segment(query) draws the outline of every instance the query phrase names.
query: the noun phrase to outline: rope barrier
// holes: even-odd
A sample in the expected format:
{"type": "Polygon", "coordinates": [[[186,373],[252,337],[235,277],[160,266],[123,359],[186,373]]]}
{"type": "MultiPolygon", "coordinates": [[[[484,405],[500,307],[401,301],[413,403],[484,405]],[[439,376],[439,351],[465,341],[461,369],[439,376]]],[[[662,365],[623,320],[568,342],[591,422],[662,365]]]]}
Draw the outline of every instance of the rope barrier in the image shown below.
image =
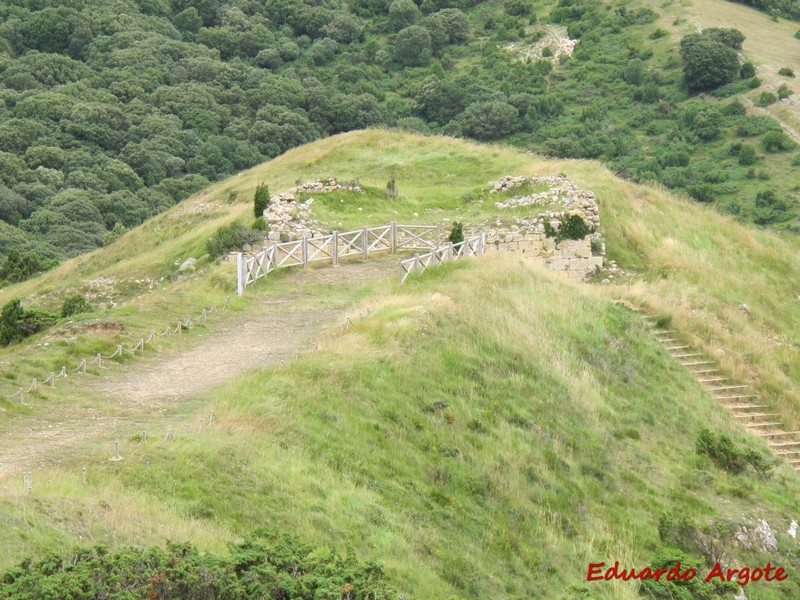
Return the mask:
{"type": "MultiPolygon", "coordinates": [[[[160,334],[152,329],[147,340],[141,338],[133,348],[128,349],[119,344],[111,355],[107,356],[97,353],[94,358],[88,361],[84,357],[75,368],[69,369],[63,365],[57,375],[52,371],[45,380],[39,381],[35,377],[26,391],[22,386],[13,394],[0,396],[0,398],[9,400],[19,397],[21,405],[26,405],[25,394],[38,390],[39,386],[48,383],[54,388],[56,377],[66,378],[69,372],[80,372],[85,373],[87,365],[96,365],[102,368],[102,361],[111,359],[124,353],[135,354],[137,350],[145,350],[145,346],[153,341],[156,336],[169,337],[174,333],[181,334],[184,328],[189,328],[193,321],[206,321],[209,314],[227,309],[231,297],[227,295],[221,309],[215,302],[209,309],[203,308],[199,318],[193,319],[191,315],[187,315],[185,321],[179,320],[174,330],[170,327],[166,328],[164,332],[160,334]]],[[[0,407],[0,412],[7,412],[4,408],[0,407]]]]}

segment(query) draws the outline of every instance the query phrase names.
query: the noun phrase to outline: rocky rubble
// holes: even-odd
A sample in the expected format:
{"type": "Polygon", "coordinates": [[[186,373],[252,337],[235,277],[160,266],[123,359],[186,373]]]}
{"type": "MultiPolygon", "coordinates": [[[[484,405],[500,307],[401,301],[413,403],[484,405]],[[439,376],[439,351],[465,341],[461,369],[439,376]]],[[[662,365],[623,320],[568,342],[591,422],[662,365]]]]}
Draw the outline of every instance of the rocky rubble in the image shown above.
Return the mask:
{"type": "Polygon", "coordinates": [[[562,175],[556,176],[545,176],[528,178],[524,176],[508,176],[490,183],[490,193],[508,191],[521,186],[527,182],[531,187],[543,184],[549,186],[547,190],[525,196],[515,197],[505,201],[494,203],[498,208],[503,209],[521,206],[534,205],[546,206],[553,205],[563,206],[564,211],[551,211],[543,213],[543,217],[553,220],[565,215],[577,214],[598,228],[600,224],[598,206],[593,192],[579,189],[572,181],[562,175]]]}
{"type": "Polygon", "coordinates": [[[544,191],[494,203],[500,209],[520,206],[559,206],[562,210],[550,210],[536,214],[528,218],[515,217],[504,220],[497,219],[464,225],[464,233],[468,236],[482,232],[486,234],[487,250],[519,252],[541,262],[553,270],[564,272],[568,277],[582,279],[601,270],[604,263],[605,247],[598,229],[600,224],[598,207],[593,193],[579,188],[564,175],[535,177],[507,176],[489,183],[491,193],[507,192],[524,185],[548,187],[544,191]],[[560,219],[570,215],[578,215],[594,227],[595,231],[581,240],[563,240],[557,243],[555,238],[547,236],[545,224],[549,224],[556,232],[560,226],[560,219]]]}
{"type": "Polygon", "coordinates": [[[269,205],[263,215],[269,226],[268,240],[275,241],[285,241],[299,239],[305,236],[311,238],[325,235],[324,231],[319,229],[311,213],[311,209],[314,199],[310,198],[303,202],[298,202],[297,195],[309,193],[326,193],[341,190],[359,193],[363,191],[357,182],[341,183],[334,178],[324,180],[317,180],[306,182],[297,186],[291,190],[271,197],[269,205]]]}

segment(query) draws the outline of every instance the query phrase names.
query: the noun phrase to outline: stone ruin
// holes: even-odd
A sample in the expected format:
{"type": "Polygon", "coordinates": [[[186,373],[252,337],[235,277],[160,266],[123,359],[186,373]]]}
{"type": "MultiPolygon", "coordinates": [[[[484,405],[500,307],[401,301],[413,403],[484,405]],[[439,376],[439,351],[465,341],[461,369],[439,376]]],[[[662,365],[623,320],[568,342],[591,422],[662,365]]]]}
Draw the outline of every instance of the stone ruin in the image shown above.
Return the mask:
{"type": "Polygon", "coordinates": [[[527,183],[531,185],[547,184],[548,190],[494,203],[500,210],[521,206],[558,206],[559,210],[548,210],[528,218],[513,217],[510,223],[497,219],[493,222],[488,221],[465,225],[465,235],[471,235],[483,231],[487,236],[487,251],[508,251],[522,253],[555,271],[562,272],[571,278],[582,279],[602,269],[604,264],[605,247],[599,229],[599,209],[593,192],[581,189],[563,175],[538,177],[508,176],[489,183],[489,194],[510,191],[527,183]],[[560,218],[576,214],[593,227],[594,231],[581,240],[563,240],[557,243],[555,238],[546,236],[545,222],[556,231],[560,226],[560,218]]]}
{"type": "Polygon", "coordinates": [[[527,182],[532,186],[543,184],[547,185],[549,189],[538,193],[512,198],[503,202],[495,202],[496,206],[501,209],[532,205],[548,206],[553,205],[559,206],[561,210],[544,212],[538,217],[556,219],[563,215],[577,214],[596,229],[600,227],[599,210],[593,192],[581,189],[563,175],[556,176],[542,176],[528,178],[524,176],[506,177],[490,183],[490,194],[504,191],[508,191],[521,186],[527,182]]]}
{"type": "Polygon", "coordinates": [[[327,234],[319,228],[311,213],[311,207],[315,199],[310,198],[303,202],[298,202],[297,195],[308,193],[326,193],[341,190],[362,193],[363,191],[357,182],[341,183],[334,178],[323,180],[317,180],[306,182],[297,186],[291,190],[271,197],[269,206],[264,212],[264,217],[269,226],[268,240],[278,242],[299,239],[305,236],[310,238],[319,237],[327,234]]]}
{"type": "MultiPolygon", "coordinates": [[[[472,235],[482,232],[487,233],[487,250],[519,252],[571,278],[582,279],[603,268],[605,249],[599,230],[599,209],[593,192],[579,188],[564,175],[531,177],[521,176],[507,176],[489,183],[489,194],[507,192],[527,184],[531,186],[546,185],[547,190],[495,202],[499,210],[523,206],[538,206],[557,207],[526,218],[513,217],[507,221],[496,220],[464,224],[464,235],[472,235]],[[566,240],[556,243],[555,238],[546,236],[545,222],[557,231],[563,216],[578,215],[594,228],[594,232],[581,240],[566,240]]],[[[267,239],[276,242],[325,236],[327,232],[314,220],[312,212],[313,197],[299,203],[297,195],[311,193],[326,193],[341,190],[359,193],[364,192],[357,182],[341,183],[332,179],[305,182],[286,192],[274,195],[263,215],[270,228],[267,239]]]]}

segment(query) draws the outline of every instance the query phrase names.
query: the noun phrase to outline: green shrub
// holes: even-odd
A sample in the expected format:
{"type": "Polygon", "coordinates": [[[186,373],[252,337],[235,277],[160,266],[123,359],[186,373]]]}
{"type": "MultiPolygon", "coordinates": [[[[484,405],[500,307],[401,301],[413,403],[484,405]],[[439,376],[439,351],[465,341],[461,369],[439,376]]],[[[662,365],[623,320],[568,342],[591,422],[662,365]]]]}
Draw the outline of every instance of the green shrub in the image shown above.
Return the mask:
{"type": "Polygon", "coordinates": [[[388,198],[393,199],[397,198],[398,192],[395,177],[391,177],[387,183],[386,188],[386,194],[388,198]]]}
{"type": "Polygon", "coordinates": [[[254,221],[252,228],[254,231],[258,231],[265,232],[269,230],[269,227],[264,217],[259,215],[254,221]]]}
{"type": "Polygon", "coordinates": [[[765,134],[763,140],[763,144],[766,151],[771,153],[789,150],[795,147],[795,142],[785,133],[781,130],[774,130],[765,134]]]}
{"type": "Polygon", "coordinates": [[[768,225],[783,222],[792,218],[792,211],[787,202],[777,197],[776,193],[772,190],[764,190],[757,193],[753,213],[753,220],[756,224],[763,225],[768,225]]]}
{"type": "Polygon", "coordinates": [[[39,309],[24,310],[19,299],[14,299],[4,305],[0,314],[0,345],[4,346],[14,342],[20,341],[51,326],[57,320],[55,315],[39,309]]]}
{"type": "Polygon", "coordinates": [[[559,227],[557,231],[549,222],[545,221],[544,225],[546,237],[555,237],[557,243],[566,239],[577,240],[581,240],[594,231],[594,228],[578,215],[568,215],[559,218],[559,227]]]}
{"type": "Polygon", "coordinates": [[[738,449],[728,435],[724,434],[716,435],[708,429],[703,428],[698,435],[696,446],[696,452],[709,457],[716,466],[730,473],[736,474],[744,472],[749,465],[760,475],[765,475],[771,467],[768,460],[763,456],[755,451],[738,449]]]}
{"type": "Polygon", "coordinates": [[[757,106],[764,107],[768,106],[775,103],[778,99],[776,95],[772,92],[768,91],[763,91],[759,96],[755,103],[757,106]]]}
{"type": "Polygon", "coordinates": [[[795,77],[794,70],[788,67],[783,67],[779,69],[778,73],[783,76],[790,77],[795,77]]]}
{"type": "Polygon", "coordinates": [[[748,166],[752,165],[756,162],[757,156],[756,152],[754,147],[748,144],[742,144],[738,156],[738,161],[740,165],[744,166],[748,166]]]}
{"type": "Polygon", "coordinates": [[[700,202],[711,202],[714,200],[715,192],[713,185],[706,183],[700,183],[688,187],[687,190],[688,194],[694,199],[700,202]]]}
{"type": "Polygon", "coordinates": [[[746,108],[742,103],[737,100],[733,100],[723,107],[722,112],[726,116],[740,116],[746,114],[746,108]]]}
{"type": "Polygon", "coordinates": [[[654,30],[654,31],[650,33],[648,37],[653,40],[659,39],[668,35],[668,33],[665,29],[658,28],[654,30]]]}
{"type": "Polygon", "coordinates": [[[0,577],[0,597],[9,599],[70,597],[93,598],[179,598],[243,600],[247,598],[289,598],[307,600],[315,598],[376,598],[396,600],[398,595],[386,582],[382,568],[375,562],[360,563],[351,551],[344,558],[332,550],[313,547],[288,534],[267,534],[268,539],[252,539],[233,545],[229,556],[201,553],[188,543],[167,543],[165,548],[122,548],[112,552],[106,547],[74,548],[68,556],[52,555],[38,562],[29,560],[0,577]],[[66,597],[60,590],[72,590],[66,597]]]}
{"type": "Polygon", "coordinates": [[[748,79],[755,76],[755,65],[751,62],[746,62],[741,65],[740,72],[740,79],[748,79]]]}
{"type": "Polygon", "coordinates": [[[532,9],[532,4],[531,0],[505,0],[504,5],[504,9],[507,14],[515,16],[524,16],[529,14],[532,9]]]}
{"type": "Polygon", "coordinates": [[[453,222],[450,233],[447,239],[450,243],[457,244],[464,241],[463,227],[463,223],[459,222],[453,222]]]}
{"type": "Polygon", "coordinates": [[[61,317],[69,317],[74,315],[91,311],[91,306],[83,295],[77,293],[67,296],[62,304],[61,313],[61,317]]]}
{"type": "Polygon", "coordinates": [[[254,197],[254,215],[256,218],[261,217],[268,206],[270,202],[270,193],[267,185],[262,182],[257,186],[254,197]]]}
{"type": "Polygon", "coordinates": [[[778,98],[782,100],[791,96],[793,92],[786,84],[781,84],[777,91],[778,98]]]}
{"type": "Polygon", "coordinates": [[[109,245],[118,239],[126,232],[126,228],[124,226],[121,222],[117,221],[111,231],[109,231],[103,235],[102,241],[104,247],[109,245]]]}
{"type": "Polygon", "coordinates": [[[244,245],[253,243],[262,237],[262,232],[252,229],[248,229],[238,223],[233,224],[221,227],[217,230],[216,235],[209,239],[207,243],[207,251],[211,257],[216,258],[230,251],[243,249],[244,245]]]}
{"type": "Polygon", "coordinates": [[[41,259],[39,255],[33,252],[29,252],[22,254],[16,249],[11,249],[8,254],[0,269],[0,280],[5,280],[12,283],[22,281],[30,278],[47,269],[47,263],[41,259]]]}

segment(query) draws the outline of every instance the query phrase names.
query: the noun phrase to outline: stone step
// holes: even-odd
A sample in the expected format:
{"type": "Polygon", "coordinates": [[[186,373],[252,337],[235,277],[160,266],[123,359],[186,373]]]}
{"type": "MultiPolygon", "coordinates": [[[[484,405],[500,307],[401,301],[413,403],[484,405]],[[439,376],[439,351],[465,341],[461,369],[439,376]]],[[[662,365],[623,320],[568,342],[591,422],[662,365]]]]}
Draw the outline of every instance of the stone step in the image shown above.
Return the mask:
{"type": "Polygon", "coordinates": [[[753,427],[754,428],[762,428],[778,426],[784,424],[780,421],[775,421],[773,422],[767,422],[745,423],[744,425],[749,428],[753,427]]]}
{"type": "Polygon", "coordinates": [[[800,455],[800,450],[783,450],[777,449],[779,450],[775,450],[775,454],[780,457],[791,456],[796,455],[800,455]]]}
{"type": "Polygon", "coordinates": [[[673,354],[672,357],[676,359],[681,358],[694,358],[704,356],[700,353],[686,353],[682,354],[673,354]]]}
{"type": "Polygon", "coordinates": [[[792,459],[785,461],[788,462],[789,464],[796,465],[800,465],[800,459],[792,459]]]}
{"type": "Polygon", "coordinates": [[[739,410],[760,409],[767,408],[767,405],[759,404],[734,404],[732,405],[723,405],[729,410],[735,411],[739,410]]]}
{"type": "Polygon", "coordinates": [[[741,389],[745,389],[749,386],[745,385],[738,384],[736,385],[723,386],[713,387],[707,388],[708,391],[712,392],[728,390],[741,389]]]}
{"type": "Polygon", "coordinates": [[[691,371],[692,374],[697,375],[705,375],[709,374],[718,373],[720,372],[719,369],[713,368],[715,369],[709,369],[695,370],[691,371]]]}
{"type": "Polygon", "coordinates": [[[759,397],[758,394],[737,394],[735,395],[729,395],[715,396],[715,399],[719,401],[720,400],[724,401],[727,400],[739,400],[751,398],[755,398],[759,397]]]}
{"type": "MultiPolygon", "coordinates": [[[[777,432],[770,432],[761,437],[768,437],[772,438],[777,437],[782,437],[800,434],[798,431],[788,432],[779,431],[777,432]]],[[[774,447],[794,445],[800,445],[800,441],[791,441],[787,442],[782,442],[770,443],[769,445],[774,447]]]]}
{"type": "MultiPolygon", "coordinates": [[[[800,441],[780,442],[768,442],[768,446],[774,450],[783,448],[796,447],[800,446],[800,441]]],[[[764,435],[759,437],[765,437],[764,435]]]]}
{"type": "Polygon", "coordinates": [[[777,417],[781,415],[778,413],[743,413],[739,414],[732,415],[734,419],[763,418],[777,417]]]}
{"type": "Polygon", "coordinates": [[[726,377],[711,377],[709,378],[697,378],[697,381],[702,384],[707,383],[711,383],[725,381],[726,381],[730,380],[726,377]]]}
{"type": "Polygon", "coordinates": [[[688,345],[680,345],[678,346],[667,346],[665,347],[667,351],[683,350],[688,349],[691,347],[688,345]]]}
{"type": "Polygon", "coordinates": [[[715,364],[714,361],[692,361],[688,362],[680,362],[681,365],[685,367],[698,366],[705,366],[715,364]]]}

